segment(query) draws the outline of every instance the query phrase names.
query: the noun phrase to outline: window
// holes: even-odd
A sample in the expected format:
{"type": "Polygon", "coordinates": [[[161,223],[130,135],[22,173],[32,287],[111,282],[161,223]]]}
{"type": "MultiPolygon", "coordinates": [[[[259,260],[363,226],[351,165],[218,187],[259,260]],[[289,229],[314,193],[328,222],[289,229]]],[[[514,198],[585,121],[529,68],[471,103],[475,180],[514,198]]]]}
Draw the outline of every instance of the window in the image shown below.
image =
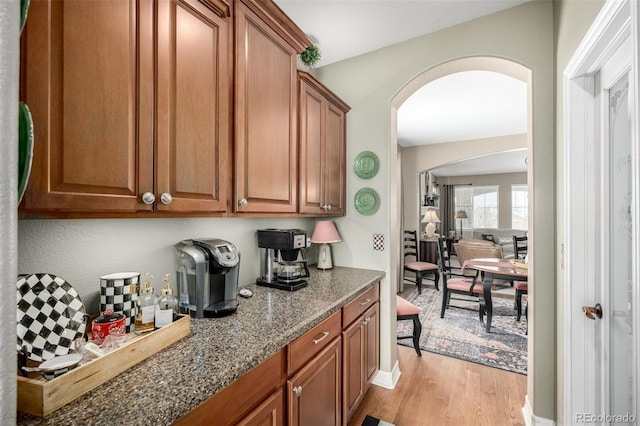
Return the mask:
{"type": "Polygon", "coordinates": [[[463,210],[467,213],[468,219],[462,220],[462,229],[489,228],[498,229],[498,186],[490,186],[455,186],[455,212],[463,210]]]}
{"type": "Polygon", "coordinates": [[[528,186],[522,184],[514,185],[511,185],[512,218],[511,219],[513,229],[524,230],[528,230],[528,186]]]}

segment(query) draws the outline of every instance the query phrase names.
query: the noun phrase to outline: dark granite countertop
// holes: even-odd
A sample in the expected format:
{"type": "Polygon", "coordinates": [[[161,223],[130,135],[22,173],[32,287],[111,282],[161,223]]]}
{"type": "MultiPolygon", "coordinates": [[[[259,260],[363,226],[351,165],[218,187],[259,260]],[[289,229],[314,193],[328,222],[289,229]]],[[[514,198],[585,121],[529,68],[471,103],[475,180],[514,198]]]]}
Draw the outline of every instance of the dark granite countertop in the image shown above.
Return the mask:
{"type": "Polygon", "coordinates": [[[255,293],[250,299],[239,298],[240,304],[236,313],[226,317],[211,319],[191,319],[191,334],[44,418],[18,413],[17,421],[18,425],[107,425],[116,424],[139,425],[162,425],[171,423],[190,411],[338,310],[384,276],[382,271],[337,267],[330,271],[319,271],[312,267],[308,286],[293,293],[254,285],[248,285],[255,293]]]}

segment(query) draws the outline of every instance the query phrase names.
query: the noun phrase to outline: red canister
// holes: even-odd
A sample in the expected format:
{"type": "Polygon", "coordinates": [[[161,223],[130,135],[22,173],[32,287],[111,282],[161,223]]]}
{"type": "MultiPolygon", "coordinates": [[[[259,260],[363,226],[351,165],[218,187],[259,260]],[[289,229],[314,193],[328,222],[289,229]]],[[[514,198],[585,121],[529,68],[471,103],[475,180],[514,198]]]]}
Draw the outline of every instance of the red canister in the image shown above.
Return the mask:
{"type": "Polygon", "coordinates": [[[109,335],[122,336],[126,333],[125,322],[125,316],[120,313],[114,313],[113,309],[109,309],[104,311],[102,315],[95,319],[92,323],[92,338],[97,344],[101,344],[109,335]]]}

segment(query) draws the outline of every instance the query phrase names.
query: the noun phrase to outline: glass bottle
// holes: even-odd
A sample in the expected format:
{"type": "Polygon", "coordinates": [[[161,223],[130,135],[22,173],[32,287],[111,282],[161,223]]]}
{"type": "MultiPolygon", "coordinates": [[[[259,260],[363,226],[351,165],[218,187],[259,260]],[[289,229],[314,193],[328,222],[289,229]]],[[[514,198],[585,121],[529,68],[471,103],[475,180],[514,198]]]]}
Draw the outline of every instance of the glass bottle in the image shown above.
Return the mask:
{"type": "Polygon", "coordinates": [[[155,314],[155,326],[157,329],[170,324],[173,322],[174,314],[177,314],[177,310],[178,302],[176,296],[173,295],[172,290],[169,284],[169,278],[170,274],[165,274],[163,285],[155,314]]]}
{"type": "Polygon", "coordinates": [[[155,330],[154,329],[155,315],[155,307],[157,302],[151,282],[152,276],[148,273],[144,273],[145,279],[140,291],[140,294],[138,302],[138,310],[135,322],[135,332],[139,334],[155,330]]]}

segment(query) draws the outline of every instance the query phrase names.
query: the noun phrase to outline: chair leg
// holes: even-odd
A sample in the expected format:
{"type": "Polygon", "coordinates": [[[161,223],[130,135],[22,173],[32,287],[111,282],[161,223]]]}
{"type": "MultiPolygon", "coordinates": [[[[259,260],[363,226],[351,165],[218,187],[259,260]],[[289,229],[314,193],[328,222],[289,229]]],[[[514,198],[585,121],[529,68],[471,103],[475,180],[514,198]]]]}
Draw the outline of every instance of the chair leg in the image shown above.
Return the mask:
{"type": "Polygon", "coordinates": [[[516,319],[516,321],[520,321],[522,313],[522,294],[520,291],[516,291],[515,301],[516,305],[517,314],[516,319]]]}
{"type": "Polygon", "coordinates": [[[422,294],[422,274],[421,272],[417,272],[416,275],[416,281],[418,289],[418,293],[421,294],[422,294]]]}
{"type": "Polygon", "coordinates": [[[415,314],[412,319],[413,321],[413,340],[414,348],[416,351],[417,355],[421,357],[421,353],[419,344],[420,336],[421,336],[422,326],[419,319],[419,315],[415,314]]]}
{"type": "Polygon", "coordinates": [[[444,319],[445,311],[449,301],[448,300],[449,294],[446,287],[443,287],[443,293],[442,302],[441,313],[440,317],[444,319]]]}
{"type": "Polygon", "coordinates": [[[438,270],[436,270],[433,272],[435,277],[434,276],[435,287],[438,292],[439,290],[439,275],[440,275],[438,270]]]}

